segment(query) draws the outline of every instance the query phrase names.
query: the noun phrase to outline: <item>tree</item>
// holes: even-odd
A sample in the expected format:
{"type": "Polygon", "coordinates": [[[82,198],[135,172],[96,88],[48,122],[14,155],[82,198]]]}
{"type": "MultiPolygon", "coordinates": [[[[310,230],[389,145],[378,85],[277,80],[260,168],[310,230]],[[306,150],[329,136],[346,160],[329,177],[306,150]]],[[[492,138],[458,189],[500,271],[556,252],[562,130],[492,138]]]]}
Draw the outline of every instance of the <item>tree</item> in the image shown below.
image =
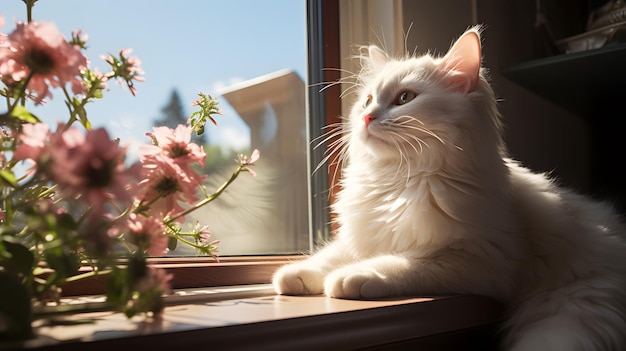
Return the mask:
{"type": "MultiPolygon", "coordinates": [[[[180,124],[186,124],[188,116],[185,111],[181,101],[180,95],[177,89],[173,89],[169,101],[161,110],[162,116],[154,120],[154,126],[165,126],[173,128],[180,124]]],[[[206,134],[201,135],[199,136],[194,133],[192,135],[192,142],[202,145],[206,144],[206,134]]]]}

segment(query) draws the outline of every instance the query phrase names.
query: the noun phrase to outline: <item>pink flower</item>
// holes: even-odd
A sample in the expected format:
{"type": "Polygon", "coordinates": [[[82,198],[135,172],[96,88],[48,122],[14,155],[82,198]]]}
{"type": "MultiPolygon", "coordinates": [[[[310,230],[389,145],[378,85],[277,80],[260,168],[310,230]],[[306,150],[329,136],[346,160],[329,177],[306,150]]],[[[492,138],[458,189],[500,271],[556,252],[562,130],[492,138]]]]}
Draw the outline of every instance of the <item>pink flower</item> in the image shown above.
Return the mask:
{"type": "MultiPolygon", "coordinates": [[[[2,47],[7,40],[7,36],[5,35],[6,34],[0,33],[0,47],[2,47]]],[[[0,28],[2,28],[4,26],[5,20],[3,15],[0,15],[0,28]]]]}
{"type": "Polygon", "coordinates": [[[191,129],[187,126],[181,124],[174,129],[165,126],[153,128],[153,133],[146,133],[153,140],[153,145],[141,145],[139,151],[142,162],[147,161],[156,154],[163,153],[184,169],[191,172],[190,164],[197,163],[203,167],[206,159],[206,154],[201,146],[191,142],[191,129]]]}
{"type": "Polygon", "coordinates": [[[128,225],[130,241],[139,247],[143,251],[147,252],[150,256],[162,256],[167,252],[168,238],[165,234],[166,229],[163,222],[152,217],[146,217],[132,213],[129,217],[128,225]]]}
{"type": "Polygon", "coordinates": [[[93,205],[96,211],[101,209],[105,203],[113,199],[128,204],[132,198],[128,189],[135,172],[134,168],[125,168],[124,163],[126,149],[119,146],[117,142],[110,139],[106,130],[102,128],[88,131],[86,136],[76,128],[69,128],[51,141],[50,152],[52,161],[50,178],[58,184],[61,192],[64,196],[84,199],[86,203],[93,205]]]}
{"type": "Polygon", "coordinates": [[[144,73],[141,67],[141,61],[136,57],[126,57],[133,49],[128,48],[120,51],[119,54],[119,58],[112,55],[107,56],[101,55],[101,58],[111,65],[113,71],[108,74],[108,78],[115,77],[118,79],[118,83],[125,82],[134,96],[136,93],[134,86],[134,81],[138,82],[142,82],[146,79],[140,75],[144,74],[144,73]]]}
{"type": "Polygon", "coordinates": [[[109,214],[104,214],[97,212],[91,212],[82,223],[80,232],[83,239],[83,246],[91,257],[104,257],[110,253],[113,246],[113,241],[110,239],[118,236],[116,225],[117,220],[116,220],[109,214]]]}
{"type": "Polygon", "coordinates": [[[244,155],[240,155],[242,156],[240,159],[243,165],[253,165],[260,157],[260,152],[258,149],[254,149],[250,157],[248,159],[248,157],[244,155]]]}
{"type": "Polygon", "coordinates": [[[143,189],[140,199],[145,203],[151,203],[149,213],[162,217],[169,214],[181,212],[184,210],[179,203],[180,201],[192,204],[197,201],[196,195],[198,183],[197,177],[190,176],[179,166],[170,159],[162,154],[158,154],[150,159],[151,163],[144,163],[142,170],[142,180],[138,183],[143,189]]]}
{"type": "Polygon", "coordinates": [[[83,49],[86,49],[86,42],[88,39],[88,35],[83,33],[82,30],[73,30],[72,33],[72,38],[70,44],[73,45],[77,46],[83,49]]]}
{"type": "Polygon", "coordinates": [[[208,252],[212,255],[215,260],[219,261],[219,258],[217,254],[218,249],[217,246],[220,242],[220,240],[209,241],[211,234],[207,225],[201,227],[198,221],[195,226],[194,231],[198,236],[197,241],[199,245],[204,247],[208,249],[208,252]]]}
{"type": "Polygon", "coordinates": [[[164,127],[153,127],[153,133],[146,133],[152,140],[153,145],[140,145],[139,150],[140,160],[143,166],[143,179],[139,184],[145,188],[142,199],[146,202],[154,202],[151,206],[151,213],[163,215],[180,212],[184,209],[177,202],[182,201],[192,204],[197,200],[196,196],[197,188],[203,183],[205,176],[201,175],[193,168],[194,164],[204,165],[206,155],[200,146],[191,142],[191,130],[186,126],[180,125],[175,129],[164,127]]]}
{"type": "Polygon", "coordinates": [[[126,62],[127,64],[125,68],[128,73],[134,80],[142,82],[146,79],[143,77],[138,76],[145,73],[141,67],[141,61],[137,56],[130,57],[127,56],[132,52],[132,48],[127,48],[120,51],[120,57],[126,58],[126,62]]]}
{"type": "Polygon", "coordinates": [[[251,174],[254,178],[257,174],[255,171],[248,167],[254,165],[254,164],[260,157],[260,152],[258,149],[254,149],[250,157],[247,156],[239,153],[238,158],[239,165],[243,167],[243,170],[247,171],[251,174]]]}
{"type": "Polygon", "coordinates": [[[63,87],[68,82],[71,86],[74,94],[85,94],[85,89],[81,79],[81,70],[87,66],[87,58],[82,55],[78,46],[70,45],[59,31],[54,23],[42,22],[32,22],[28,23],[18,22],[15,31],[8,35],[0,50],[0,79],[9,85],[28,79],[27,88],[33,96],[36,104],[41,104],[44,98],[53,96],[49,91],[49,87],[63,87]]]}
{"type": "Polygon", "coordinates": [[[199,222],[196,222],[195,228],[194,231],[198,234],[199,240],[203,243],[208,243],[208,241],[211,235],[208,224],[201,227],[199,222]]]}
{"type": "Polygon", "coordinates": [[[14,158],[18,160],[24,160],[29,159],[35,161],[37,161],[46,150],[46,143],[50,133],[48,125],[44,123],[39,123],[35,124],[23,124],[21,132],[18,136],[20,143],[17,147],[14,153],[14,158]]]}
{"type": "MultiPolygon", "coordinates": [[[[172,273],[167,273],[164,269],[148,266],[147,274],[142,277],[137,282],[134,288],[140,292],[145,292],[149,290],[155,289],[161,292],[166,293],[171,293],[171,287],[170,282],[173,277],[172,273]]],[[[160,312],[159,310],[154,312],[160,312]]]]}

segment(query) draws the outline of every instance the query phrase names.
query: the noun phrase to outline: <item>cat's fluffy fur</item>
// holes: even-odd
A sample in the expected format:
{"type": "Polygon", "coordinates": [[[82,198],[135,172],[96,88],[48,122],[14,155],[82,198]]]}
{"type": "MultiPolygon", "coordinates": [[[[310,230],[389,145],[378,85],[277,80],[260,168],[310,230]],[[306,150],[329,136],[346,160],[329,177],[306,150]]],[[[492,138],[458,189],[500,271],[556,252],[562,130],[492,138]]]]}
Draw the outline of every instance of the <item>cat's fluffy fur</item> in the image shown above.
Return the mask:
{"type": "Polygon", "coordinates": [[[343,126],[340,156],[345,161],[339,194],[333,206],[339,226],[336,239],[305,260],[282,267],[276,272],[273,282],[277,292],[283,294],[325,294],[331,297],[352,299],[425,294],[475,294],[489,296],[505,303],[511,311],[504,326],[506,350],[626,350],[626,252],[620,219],[609,206],[589,199],[558,186],[544,174],[534,174],[509,158],[502,137],[502,128],[495,97],[481,65],[480,29],[472,28],[461,36],[444,57],[423,56],[392,59],[375,46],[363,58],[363,68],[358,81],[359,98],[343,126]]]}

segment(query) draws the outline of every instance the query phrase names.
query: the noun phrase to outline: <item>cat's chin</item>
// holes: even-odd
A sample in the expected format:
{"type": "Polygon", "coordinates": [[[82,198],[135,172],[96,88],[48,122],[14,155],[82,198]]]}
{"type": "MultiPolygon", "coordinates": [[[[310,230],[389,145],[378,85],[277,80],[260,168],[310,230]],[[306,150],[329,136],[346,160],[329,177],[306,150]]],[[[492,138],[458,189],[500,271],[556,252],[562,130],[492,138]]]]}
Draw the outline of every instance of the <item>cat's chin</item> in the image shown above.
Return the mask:
{"type": "Polygon", "coordinates": [[[384,136],[378,135],[374,131],[374,133],[364,129],[360,134],[361,140],[365,147],[380,147],[384,146],[388,148],[392,147],[388,140],[385,139],[384,136]]]}
{"type": "Polygon", "coordinates": [[[371,156],[377,159],[382,160],[397,159],[399,154],[396,146],[392,144],[389,140],[375,134],[364,131],[361,135],[360,141],[359,145],[354,145],[359,149],[371,156]]]}
{"type": "Polygon", "coordinates": [[[360,140],[363,148],[370,149],[373,151],[383,147],[387,148],[390,147],[390,146],[387,141],[377,136],[367,132],[362,132],[360,140]]]}
{"type": "Polygon", "coordinates": [[[362,149],[369,155],[374,158],[378,160],[394,160],[398,158],[398,151],[393,147],[389,144],[379,139],[366,141],[362,149]]]}

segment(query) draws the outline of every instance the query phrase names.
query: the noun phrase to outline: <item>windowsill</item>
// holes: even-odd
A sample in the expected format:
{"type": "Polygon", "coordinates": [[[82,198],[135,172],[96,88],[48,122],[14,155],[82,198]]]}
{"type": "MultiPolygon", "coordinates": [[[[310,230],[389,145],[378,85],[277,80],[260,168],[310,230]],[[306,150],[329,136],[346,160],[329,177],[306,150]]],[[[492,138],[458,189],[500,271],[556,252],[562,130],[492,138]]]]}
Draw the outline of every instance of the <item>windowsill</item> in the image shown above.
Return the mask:
{"type": "Polygon", "coordinates": [[[421,346],[439,349],[471,348],[472,344],[488,349],[494,345],[496,324],[502,312],[501,306],[492,300],[477,296],[451,296],[360,301],[335,299],[322,296],[276,296],[269,285],[248,286],[186,291],[170,299],[161,320],[144,321],[140,318],[128,320],[121,313],[105,312],[76,313],[55,318],[56,325],[43,325],[36,328],[37,338],[16,346],[26,349],[50,350],[111,349],[186,348],[217,349],[317,350],[378,348],[385,344],[387,349],[421,346]],[[93,319],[91,324],[71,324],[75,321],[93,319]]]}
{"type": "MultiPolygon", "coordinates": [[[[240,285],[265,284],[271,282],[273,274],[278,268],[288,263],[303,259],[304,255],[276,256],[221,257],[219,262],[210,257],[191,257],[183,258],[175,257],[153,258],[149,259],[149,263],[155,267],[164,269],[173,274],[173,278],[171,282],[173,289],[189,289],[240,285]]],[[[63,286],[63,296],[71,296],[96,295],[102,293],[105,289],[107,276],[105,274],[75,281],[63,286]]],[[[91,272],[91,267],[85,266],[80,269],[81,273],[91,272]]]]}

